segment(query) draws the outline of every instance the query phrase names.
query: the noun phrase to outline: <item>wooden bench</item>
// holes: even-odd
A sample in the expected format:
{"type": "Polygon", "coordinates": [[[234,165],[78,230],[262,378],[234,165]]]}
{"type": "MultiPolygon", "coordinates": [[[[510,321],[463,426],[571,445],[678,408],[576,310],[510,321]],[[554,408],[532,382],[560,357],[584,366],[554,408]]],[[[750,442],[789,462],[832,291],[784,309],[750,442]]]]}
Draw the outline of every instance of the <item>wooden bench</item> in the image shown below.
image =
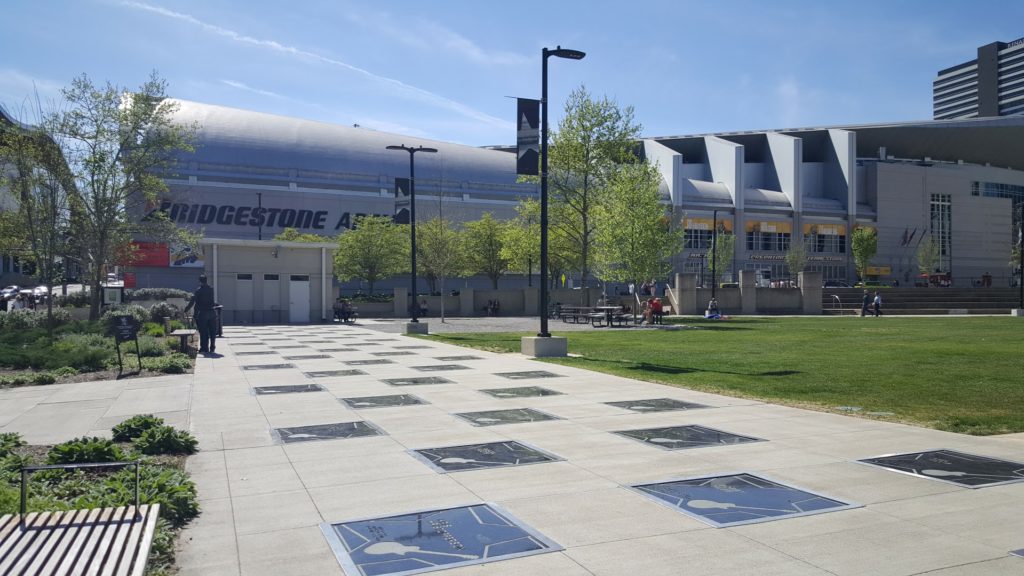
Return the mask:
{"type": "Polygon", "coordinates": [[[22,574],[43,576],[93,574],[105,576],[140,576],[144,573],[159,512],[159,504],[98,509],[29,513],[23,517],[19,514],[9,514],[0,518],[0,574],[22,574]]]}
{"type": "Polygon", "coordinates": [[[197,334],[197,330],[191,329],[179,329],[171,332],[170,336],[176,336],[180,338],[180,342],[179,351],[187,354],[190,348],[189,343],[190,339],[197,334]]]}
{"type": "Polygon", "coordinates": [[[145,570],[160,508],[159,504],[139,505],[139,461],[133,462],[87,463],[22,467],[20,513],[4,515],[0,520],[0,573],[38,576],[95,574],[101,576],[142,576],[145,570]],[[116,507],[62,511],[26,513],[29,474],[40,470],[121,468],[135,466],[135,505],[116,507]]]}

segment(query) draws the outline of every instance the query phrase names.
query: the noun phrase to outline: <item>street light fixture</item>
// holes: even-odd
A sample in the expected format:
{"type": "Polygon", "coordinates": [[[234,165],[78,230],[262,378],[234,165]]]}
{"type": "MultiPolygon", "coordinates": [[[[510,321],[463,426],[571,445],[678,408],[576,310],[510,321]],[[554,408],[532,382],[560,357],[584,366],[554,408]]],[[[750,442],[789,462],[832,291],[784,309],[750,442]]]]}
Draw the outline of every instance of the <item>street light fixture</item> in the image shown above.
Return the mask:
{"type": "Polygon", "coordinates": [[[421,146],[415,148],[403,145],[387,145],[386,150],[403,150],[409,153],[410,167],[409,172],[410,216],[411,258],[411,304],[410,308],[411,318],[410,322],[415,323],[419,322],[418,318],[419,312],[417,284],[416,237],[416,212],[415,191],[414,158],[416,152],[437,153],[438,149],[421,146]]]}
{"type": "Polygon", "coordinates": [[[551,337],[548,328],[548,213],[548,61],[549,56],[574,60],[580,60],[585,57],[585,53],[577,50],[565,49],[558,46],[553,50],[542,48],[542,93],[541,104],[542,110],[541,133],[541,227],[540,272],[540,298],[539,304],[540,330],[539,337],[551,337]]]}

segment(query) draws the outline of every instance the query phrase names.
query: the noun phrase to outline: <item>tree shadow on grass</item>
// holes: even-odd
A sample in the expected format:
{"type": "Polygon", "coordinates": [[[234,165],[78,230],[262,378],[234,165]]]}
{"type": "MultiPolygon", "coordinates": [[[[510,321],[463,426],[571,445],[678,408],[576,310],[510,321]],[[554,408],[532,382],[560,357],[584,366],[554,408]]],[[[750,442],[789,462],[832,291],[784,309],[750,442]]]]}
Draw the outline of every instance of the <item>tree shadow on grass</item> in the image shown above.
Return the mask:
{"type": "Polygon", "coordinates": [[[718,370],[712,370],[700,368],[664,365],[624,360],[600,359],[578,357],[573,360],[585,363],[616,364],[629,371],[640,373],[644,372],[671,375],[676,375],[703,372],[710,373],[749,376],[783,377],[801,374],[798,370],[781,370],[761,372],[749,372],[718,370]]]}

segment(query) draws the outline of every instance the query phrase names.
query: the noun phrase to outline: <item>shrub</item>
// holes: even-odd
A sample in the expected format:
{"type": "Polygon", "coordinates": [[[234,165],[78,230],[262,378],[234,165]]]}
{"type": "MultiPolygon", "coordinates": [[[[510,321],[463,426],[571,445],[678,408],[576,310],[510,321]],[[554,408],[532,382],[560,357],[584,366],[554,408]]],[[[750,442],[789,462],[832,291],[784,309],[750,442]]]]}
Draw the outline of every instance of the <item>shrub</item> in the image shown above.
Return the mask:
{"type": "Polygon", "coordinates": [[[108,308],[103,314],[101,318],[101,322],[106,328],[108,334],[112,334],[114,327],[114,317],[126,315],[131,316],[137,321],[140,326],[151,319],[147,309],[139,305],[133,304],[123,304],[108,308]]]}
{"type": "Polygon", "coordinates": [[[167,302],[158,302],[149,308],[150,318],[153,322],[162,323],[164,317],[168,317],[173,319],[181,317],[181,310],[176,306],[167,302]]]}
{"type": "Polygon", "coordinates": [[[191,297],[191,293],[183,290],[170,288],[141,288],[137,289],[130,289],[125,291],[127,301],[154,300],[165,300],[169,298],[182,298],[187,299],[191,297]]]}
{"type": "Polygon", "coordinates": [[[139,437],[144,432],[164,425],[164,419],[148,414],[133,416],[123,421],[112,428],[112,432],[113,440],[117,442],[131,441],[139,437]]]}
{"type": "Polygon", "coordinates": [[[46,358],[40,363],[42,367],[56,369],[64,367],[70,367],[80,371],[95,371],[104,369],[108,360],[114,356],[113,340],[98,334],[65,334],[53,346],[46,358]]]}
{"type": "Polygon", "coordinates": [[[0,377],[0,386],[7,387],[13,387],[24,386],[31,383],[31,376],[27,374],[16,374],[11,376],[0,377]]]}
{"type": "Polygon", "coordinates": [[[39,372],[31,375],[31,380],[32,384],[39,385],[45,385],[52,384],[56,382],[56,377],[52,373],[48,372],[39,372]]]}
{"type": "Polygon", "coordinates": [[[191,360],[187,355],[176,352],[168,356],[163,356],[155,358],[142,358],[142,364],[144,369],[170,374],[179,374],[186,373],[192,366],[191,360]]]}
{"type": "Polygon", "coordinates": [[[198,442],[189,432],[177,430],[170,426],[165,425],[145,430],[134,442],[135,447],[141,452],[148,455],[167,454],[191,454],[195,452],[198,442]]]}
{"type": "Polygon", "coordinates": [[[166,341],[150,336],[141,336],[138,338],[139,348],[139,354],[143,357],[162,357],[168,349],[166,341]]]}
{"type": "MultiPolygon", "coordinates": [[[[195,485],[184,472],[172,468],[144,465],[140,467],[140,499],[147,504],[161,504],[160,516],[178,528],[199,514],[199,507],[195,485]]],[[[95,507],[118,506],[134,501],[134,469],[129,467],[107,477],[103,483],[91,492],[87,498],[89,504],[95,507]]]]}
{"type": "Polygon", "coordinates": [[[123,460],[126,454],[110,440],[97,437],[81,437],[52,447],[47,456],[47,464],[66,464],[96,462],[114,462],[123,460]]]}
{"type": "Polygon", "coordinates": [[[176,330],[183,329],[185,328],[185,324],[182,321],[178,320],[171,320],[170,325],[170,330],[172,331],[176,330]]]}
{"type": "Polygon", "coordinates": [[[69,366],[63,366],[50,371],[55,377],[59,378],[76,375],[80,372],[76,368],[69,366]]]}
{"type": "Polygon", "coordinates": [[[0,433],[0,457],[7,457],[16,448],[23,446],[26,444],[19,434],[15,432],[6,432],[4,433],[0,433]]]}
{"type": "Polygon", "coordinates": [[[90,305],[90,298],[89,293],[83,290],[84,291],[72,292],[65,296],[61,295],[54,296],[54,305],[76,307],[86,307],[90,305]]]}
{"type": "Polygon", "coordinates": [[[141,332],[146,335],[156,337],[164,337],[166,334],[165,329],[162,323],[152,322],[148,322],[142,325],[141,332]]]}
{"type": "MultiPolygon", "coordinates": [[[[46,328],[47,324],[47,312],[45,308],[36,310],[26,309],[20,309],[11,311],[0,315],[0,329],[7,331],[23,330],[37,328],[46,328]]],[[[72,320],[71,316],[69,311],[59,308],[53,308],[53,318],[54,326],[58,326],[66,324],[72,320]]]]}

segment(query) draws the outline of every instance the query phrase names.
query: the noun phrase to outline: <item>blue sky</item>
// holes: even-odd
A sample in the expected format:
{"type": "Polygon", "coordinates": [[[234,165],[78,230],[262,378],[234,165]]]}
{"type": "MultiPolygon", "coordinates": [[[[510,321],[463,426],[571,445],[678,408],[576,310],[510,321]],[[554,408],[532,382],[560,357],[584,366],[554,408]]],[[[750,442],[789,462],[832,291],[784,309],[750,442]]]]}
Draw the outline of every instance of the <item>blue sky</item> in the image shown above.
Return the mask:
{"type": "Polygon", "coordinates": [[[550,60],[551,124],[557,123],[567,93],[581,85],[633,107],[647,137],[726,131],[930,119],[932,81],[937,70],[974,58],[978,45],[1024,37],[1024,2],[974,0],[821,2],[648,0],[643,2],[486,0],[348,2],[344,0],[241,1],[191,0],[5,0],[0,21],[0,103],[23,118],[26,99],[36,90],[46,102],[79,73],[125,86],[138,86],[154,68],[169,82],[172,97],[473,145],[514,144],[514,96],[540,97],[540,49],[560,45],[588,52],[584,61],[550,60]]]}

